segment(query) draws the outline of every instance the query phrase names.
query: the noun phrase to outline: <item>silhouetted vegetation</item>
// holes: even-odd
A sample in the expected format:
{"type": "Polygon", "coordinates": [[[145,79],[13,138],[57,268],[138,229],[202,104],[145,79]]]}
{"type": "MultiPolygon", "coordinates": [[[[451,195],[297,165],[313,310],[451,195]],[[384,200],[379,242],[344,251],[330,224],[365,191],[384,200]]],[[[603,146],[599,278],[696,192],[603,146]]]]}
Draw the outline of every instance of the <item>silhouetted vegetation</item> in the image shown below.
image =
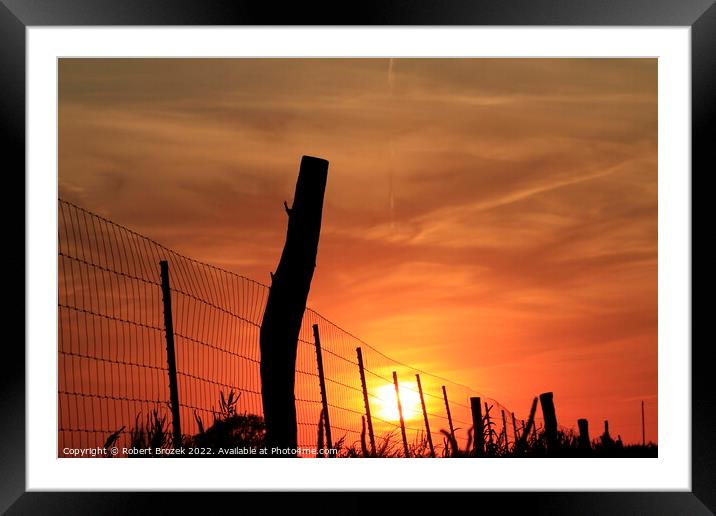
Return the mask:
{"type": "MultiPolygon", "coordinates": [[[[485,450],[478,449],[473,426],[468,429],[467,441],[463,448],[450,431],[441,428],[442,446],[436,446],[436,456],[446,458],[503,457],[612,457],[637,458],[658,456],[658,445],[651,443],[644,445],[623,445],[620,435],[615,441],[610,435],[606,423],[604,433],[590,442],[587,448],[580,439],[580,435],[572,430],[558,430],[551,446],[544,428],[537,428],[535,417],[538,398],[534,398],[527,422],[519,432],[517,440],[509,441],[504,430],[498,432],[490,416],[491,407],[487,406],[483,421],[485,450]]],[[[255,414],[239,413],[237,409],[240,394],[232,390],[227,395],[220,391],[218,410],[214,411],[212,424],[206,429],[203,419],[195,413],[195,420],[199,430],[195,435],[183,436],[182,447],[213,450],[211,456],[240,458],[261,456],[258,451],[266,446],[266,428],[262,417],[255,414]],[[218,453],[219,449],[254,449],[257,453],[218,453]]],[[[334,452],[330,457],[347,458],[404,458],[404,448],[398,428],[377,437],[375,451],[371,450],[367,443],[365,415],[362,418],[360,438],[350,444],[346,442],[346,435],[341,436],[333,445],[334,452]]],[[[129,446],[136,449],[167,450],[173,447],[172,437],[166,415],[161,415],[156,408],[144,419],[138,413],[134,427],[129,430],[129,446]]],[[[412,442],[408,443],[409,456],[413,458],[427,458],[431,456],[427,437],[424,432],[418,432],[412,442]]],[[[322,413],[317,424],[316,450],[325,449],[325,432],[322,413]]],[[[115,446],[124,430],[123,427],[107,437],[104,446],[106,450],[115,446]]],[[[157,457],[169,454],[152,452],[141,456],[157,457]]],[[[315,457],[326,457],[330,456],[316,453],[315,457]]],[[[183,455],[199,457],[208,455],[183,455]]]]}
{"type": "MultiPolygon", "coordinates": [[[[199,431],[195,435],[182,435],[181,447],[185,449],[204,450],[211,450],[211,453],[183,454],[179,456],[198,457],[206,456],[233,457],[248,456],[248,454],[228,453],[219,453],[219,450],[248,449],[259,450],[265,446],[265,425],[262,417],[254,414],[240,413],[236,409],[241,394],[231,390],[226,396],[220,391],[219,407],[218,411],[214,411],[212,424],[206,429],[203,419],[197,414],[193,414],[199,431]]],[[[166,415],[160,416],[158,409],[154,409],[144,421],[139,413],[135,419],[135,425],[130,430],[128,447],[137,450],[147,450],[146,453],[127,454],[131,457],[140,456],[144,457],[177,456],[159,451],[174,448],[173,442],[166,415]]],[[[108,436],[104,446],[106,451],[117,444],[125,426],[108,436]]]]}
{"type": "MultiPolygon", "coordinates": [[[[170,448],[172,444],[171,434],[168,430],[167,418],[166,415],[160,417],[158,409],[154,409],[147,417],[145,421],[141,421],[141,414],[138,414],[135,419],[135,425],[130,432],[130,442],[129,447],[135,449],[145,449],[151,451],[146,455],[141,456],[160,456],[155,450],[170,448]]],[[[136,455],[129,455],[133,457],[136,455]]]]}
{"type": "MultiPolygon", "coordinates": [[[[200,417],[195,413],[195,417],[199,430],[197,434],[191,437],[185,445],[200,448],[209,448],[214,450],[214,454],[220,449],[244,448],[249,449],[258,449],[264,447],[266,428],[262,417],[254,414],[238,413],[236,409],[240,395],[231,390],[226,398],[223,392],[220,393],[220,404],[218,413],[214,414],[213,424],[206,430],[200,417]]],[[[232,457],[228,454],[220,456],[232,457]]]]}
{"type": "Polygon", "coordinates": [[[365,428],[361,434],[361,440],[350,445],[338,449],[337,457],[354,458],[384,458],[401,457],[403,454],[402,444],[397,429],[387,433],[376,440],[376,449],[374,453],[369,450],[365,443],[365,428]]]}

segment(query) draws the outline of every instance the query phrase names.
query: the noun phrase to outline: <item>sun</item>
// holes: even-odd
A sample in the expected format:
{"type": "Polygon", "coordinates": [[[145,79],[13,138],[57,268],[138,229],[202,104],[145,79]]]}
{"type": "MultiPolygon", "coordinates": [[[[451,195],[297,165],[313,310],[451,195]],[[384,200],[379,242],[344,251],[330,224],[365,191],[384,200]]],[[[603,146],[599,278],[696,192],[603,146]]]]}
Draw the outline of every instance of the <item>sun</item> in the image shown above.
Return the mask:
{"type": "MultiPolygon", "coordinates": [[[[391,383],[378,387],[375,392],[376,401],[377,416],[382,419],[388,421],[399,421],[399,415],[396,397],[395,387],[391,383]]],[[[415,383],[401,384],[399,389],[403,415],[405,420],[410,420],[422,417],[422,408],[418,389],[415,383]]]]}

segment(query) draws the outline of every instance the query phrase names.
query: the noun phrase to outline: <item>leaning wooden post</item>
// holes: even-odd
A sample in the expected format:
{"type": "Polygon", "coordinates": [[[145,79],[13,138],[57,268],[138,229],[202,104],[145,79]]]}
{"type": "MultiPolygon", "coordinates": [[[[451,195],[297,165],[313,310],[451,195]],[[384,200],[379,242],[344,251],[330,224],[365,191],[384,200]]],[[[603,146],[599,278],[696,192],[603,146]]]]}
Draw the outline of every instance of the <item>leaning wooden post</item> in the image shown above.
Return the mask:
{"type": "Polygon", "coordinates": [[[513,434],[514,442],[513,446],[516,446],[516,444],[518,440],[518,434],[516,420],[514,412],[511,412],[512,423],[513,429],[513,434]]]}
{"type": "Polygon", "coordinates": [[[416,374],[417,386],[418,386],[422,409],[425,424],[428,443],[429,444],[430,454],[431,457],[435,457],[435,453],[431,434],[428,416],[426,409],[422,387],[420,378],[419,374],[416,374]]]}
{"type": "Polygon", "coordinates": [[[170,399],[170,406],[172,414],[173,442],[175,448],[180,448],[182,445],[182,437],[180,419],[180,411],[178,391],[175,350],[171,298],[169,277],[168,262],[165,260],[160,261],[161,281],[161,286],[163,299],[164,319],[166,341],[170,399]]]}
{"type": "Polygon", "coordinates": [[[449,426],[449,428],[452,440],[455,441],[455,434],[449,404],[448,398],[445,386],[443,384],[442,389],[446,410],[449,426]]]}
{"type": "Polygon", "coordinates": [[[367,424],[372,455],[375,455],[376,448],[370,407],[367,386],[365,376],[364,366],[361,347],[357,347],[356,350],[362,388],[367,424]]]}
{"type": "Polygon", "coordinates": [[[589,435],[588,424],[588,420],[583,418],[578,420],[579,437],[578,441],[579,447],[586,450],[591,448],[591,443],[589,435]]]}
{"type": "Polygon", "coordinates": [[[501,409],[501,413],[503,426],[504,442],[505,449],[507,450],[509,444],[508,439],[506,418],[504,409],[501,409]]]}
{"type": "Polygon", "coordinates": [[[484,455],[485,450],[484,431],[484,426],[482,414],[482,406],[480,397],[470,397],[471,415],[472,415],[475,449],[475,455],[480,456],[484,455]]]}
{"type": "MultiPolygon", "coordinates": [[[[323,420],[325,429],[326,443],[329,450],[333,448],[328,406],[325,381],[320,338],[318,326],[319,325],[315,324],[311,327],[313,328],[314,339],[316,351],[320,390],[323,410],[323,420]]],[[[329,454],[329,457],[333,457],[333,454],[329,454]]]]}
{"type": "Polygon", "coordinates": [[[546,440],[549,452],[554,452],[557,445],[557,421],[552,391],[540,394],[539,396],[543,414],[545,438],[546,440]]]}
{"type": "Polygon", "coordinates": [[[285,243],[278,266],[272,280],[260,328],[260,370],[263,413],[266,428],[265,443],[270,455],[286,455],[280,450],[297,448],[297,422],[294,389],[298,338],[316,263],[321,224],[323,203],[328,171],[328,161],[304,155],[301,161],[292,208],[283,203],[289,219],[285,243]]]}
{"type": "Polygon", "coordinates": [[[401,403],[397,373],[393,370],[393,378],[395,389],[400,422],[401,432],[404,450],[405,457],[408,458],[409,456],[409,451],[408,446],[405,426],[401,403]]]}

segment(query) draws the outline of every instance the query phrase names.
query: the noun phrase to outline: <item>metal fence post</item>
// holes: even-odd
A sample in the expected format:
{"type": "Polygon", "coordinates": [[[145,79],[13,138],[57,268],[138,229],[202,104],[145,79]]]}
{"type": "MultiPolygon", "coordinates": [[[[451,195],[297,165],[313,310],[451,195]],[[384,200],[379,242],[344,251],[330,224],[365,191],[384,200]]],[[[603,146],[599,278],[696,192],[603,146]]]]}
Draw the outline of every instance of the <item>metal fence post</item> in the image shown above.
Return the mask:
{"type": "Polygon", "coordinates": [[[417,386],[418,386],[424,419],[427,435],[428,445],[429,443],[430,455],[431,457],[435,457],[435,453],[431,433],[429,423],[428,415],[426,409],[422,387],[420,378],[419,374],[416,374],[417,386]]]}
{"type": "Polygon", "coordinates": [[[393,379],[395,387],[397,402],[398,409],[400,422],[401,432],[403,444],[405,457],[409,457],[409,452],[405,427],[399,390],[399,385],[396,371],[393,371],[393,379]]]}
{"type": "MultiPolygon", "coordinates": [[[[320,390],[323,410],[323,420],[325,428],[326,443],[328,449],[332,449],[333,447],[331,430],[328,407],[326,390],[324,372],[320,339],[318,325],[314,323],[313,330],[317,360],[320,390]]],[[[329,454],[328,457],[333,457],[333,454],[329,454]]]]}
{"type": "Polygon", "coordinates": [[[482,413],[481,397],[471,397],[470,400],[471,410],[473,422],[475,450],[478,456],[484,455],[485,450],[484,433],[484,427],[482,413]]]}
{"type": "Polygon", "coordinates": [[[172,311],[170,288],[168,264],[166,260],[160,261],[161,281],[161,285],[163,300],[164,320],[167,350],[167,357],[170,395],[170,406],[172,414],[173,443],[176,448],[182,447],[182,436],[181,429],[176,364],[172,311]]]}
{"type": "Polygon", "coordinates": [[[372,420],[367,387],[365,376],[364,366],[361,347],[357,347],[356,350],[360,374],[360,377],[363,394],[365,409],[367,424],[372,453],[375,454],[376,450],[374,433],[373,429],[372,420]]]}
{"type": "Polygon", "coordinates": [[[445,386],[443,384],[442,389],[446,410],[449,426],[451,437],[454,442],[455,436],[454,430],[448,398],[445,386]]]}

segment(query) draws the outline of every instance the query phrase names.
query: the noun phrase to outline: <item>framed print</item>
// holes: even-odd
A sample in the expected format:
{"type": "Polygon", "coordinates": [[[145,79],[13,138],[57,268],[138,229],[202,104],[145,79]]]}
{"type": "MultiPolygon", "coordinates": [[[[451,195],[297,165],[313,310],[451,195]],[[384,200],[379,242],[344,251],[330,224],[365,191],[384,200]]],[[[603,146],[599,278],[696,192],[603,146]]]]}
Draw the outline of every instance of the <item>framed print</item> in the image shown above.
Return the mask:
{"type": "Polygon", "coordinates": [[[89,512],[199,506],[221,491],[320,492],[307,504],[332,494],[357,510],[377,491],[463,491],[498,504],[506,497],[547,512],[707,514],[714,509],[713,390],[706,384],[708,357],[692,330],[692,171],[711,164],[716,10],[709,1],[612,6],[453,2],[441,7],[382,3],[348,18],[317,8],[274,12],[246,4],[152,3],[43,2],[31,4],[2,0],[3,120],[14,168],[25,170],[25,348],[5,360],[3,508],[15,513],[89,512]]]}

